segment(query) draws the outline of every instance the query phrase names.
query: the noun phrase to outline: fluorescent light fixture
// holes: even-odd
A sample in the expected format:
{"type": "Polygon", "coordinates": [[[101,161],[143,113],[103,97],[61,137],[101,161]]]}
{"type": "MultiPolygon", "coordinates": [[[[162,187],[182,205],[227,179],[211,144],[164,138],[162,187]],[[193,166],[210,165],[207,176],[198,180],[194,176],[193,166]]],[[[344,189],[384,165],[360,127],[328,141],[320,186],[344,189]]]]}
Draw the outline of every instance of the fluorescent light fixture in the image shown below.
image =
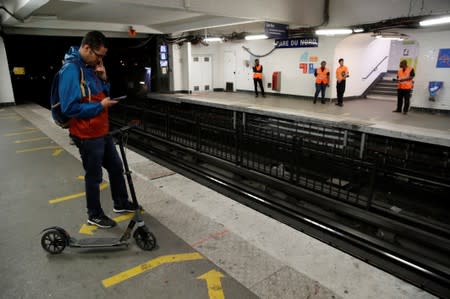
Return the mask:
{"type": "Polygon", "coordinates": [[[429,26],[443,24],[450,23],[450,16],[445,16],[447,17],[444,17],[432,19],[420,21],[419,24],[422,26],[429,26]]]}
{"type": "Polygon", "coordinates": [[[400,37],[386,36],[378,35],[374,37],[377,38],[392,40],[401,40],[399,41],[406,39],[402,37],[400,37]]]}
{"type": "Polygon", "coordinates": [[[222,38],[218,37],[208,37],[204,39],[203,40],[203,41],[208,42],[222,42],[223,40],[222,38]]]}
{"type": "Polygon", "coordinates": [[[269,38],[264,34],[261,34],[259,35],[251,35],[245,36],[245,39],[248,40],[258,40],[265,39],[269,38]]]}
{"type": "Polygon", "coordinates": [[[350,29],[320,29],[315,31],[315,33],[318,35],[330,35],[328,36],[337,35],[344,35],[351,34],[353,31],[350,29]]]}
{"type": "Polygon", "coordinates": [[[364,29],[362,28],[357,28],[353,29],[354,34],[355,33],[359,33],[364,32],[364,29]]]}

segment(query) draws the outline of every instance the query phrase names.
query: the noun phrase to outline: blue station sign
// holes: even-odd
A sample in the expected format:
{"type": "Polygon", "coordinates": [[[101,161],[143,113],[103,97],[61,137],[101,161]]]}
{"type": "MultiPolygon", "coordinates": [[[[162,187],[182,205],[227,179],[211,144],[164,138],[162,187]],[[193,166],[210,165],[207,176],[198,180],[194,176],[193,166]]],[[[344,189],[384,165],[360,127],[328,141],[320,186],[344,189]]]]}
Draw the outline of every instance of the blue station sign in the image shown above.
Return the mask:
{"type": "Polygon", "coordinates": [[[314,47],[318,47],[318,37],[310,37],[306,38],[302,38],[284,39],[276,39],[275,42],[276,43],[275,47],[278,48],[301,48],[314,47]]]}

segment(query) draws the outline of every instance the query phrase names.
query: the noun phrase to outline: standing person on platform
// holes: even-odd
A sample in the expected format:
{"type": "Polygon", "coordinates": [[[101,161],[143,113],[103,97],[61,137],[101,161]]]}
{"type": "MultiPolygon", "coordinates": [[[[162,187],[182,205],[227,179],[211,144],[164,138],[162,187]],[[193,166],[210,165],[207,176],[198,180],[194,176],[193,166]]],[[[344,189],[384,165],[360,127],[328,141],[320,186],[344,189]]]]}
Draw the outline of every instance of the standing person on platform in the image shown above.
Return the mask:
{"type": "Polygon", "coordinates": [[[259,84],[261,90],[262,96],[262,97],[266,97],[265,96],[262,79],[262,75],[263,69],[262,65],[259,64],[259,60],[257,59],[255,59],[255,64],[253,67],[253,79],[254,83],[255,97],[258,97],[257,84],[259,84]]]}
{"type": "Polygon", "coordinates": [[[327,62],[323,61],[321,63],[321,67],[316,69],[314,73],[314,75],[316,78],[315,83],[316,89],[314,97],[314,104],[316,103],[319,92],[321,92],[321,103],[325,105],[325,93],[326,89],[329,85],[330,72],[329,71],[326,67],[326,63],[327,62]]]}
{"type": "Polygon", "coordinates": [[[70,136],[79,150],[85,172],[84,176],[88,217],[87,223],[103,228],[110,228],[115,226],[116,222],[105,215],[102,209],[100,201],[100,184],[102,180],[102,166],[108,171],[112,198],[114,203],[114,212],[119,213],[132,211],[136,209],[128,199],[128,195],[124,177],[123,165],[117,151],[112,137],[108,135],[109,129],[108,108],[118,103],[109,97],[109,85],[106,70],[103,63],[103,59],[107,53],[106,38],[100,31],[90,31],[84,37],[79,48],[73,45],[65,55],[64,64],[60,70],[58,90],[62,112],[69,117],[71,117],[69,127],[70,136]],[[80,84],[81,80],[85,84],[80,84]]]}
{"type": "Polygon", "coordinates": [[[400,63],[400,68],[397,73],[396,81],[398,82],[397,93],[397,109],[392,112],[398,112],[398,113],[402,112],[403,107],[403,114],[407,114],[409,109],[411,93],[413,86],[413,79],[415,75],[414,69],[407,66],[407,61],[403,59],[400,63]]]}
{"type": "Polygon", "coordinates": [[[349,76],[348,68],[344,65],[344,60],[345,59],[341,58],[338,61],[340,66],[336,69],[336,75],[337,83],[336,87],[337,93],[337,101],[336,105],[342,107],[343,105],[343,97],[345,90],[346,84],[346,80],[349,76]]]}

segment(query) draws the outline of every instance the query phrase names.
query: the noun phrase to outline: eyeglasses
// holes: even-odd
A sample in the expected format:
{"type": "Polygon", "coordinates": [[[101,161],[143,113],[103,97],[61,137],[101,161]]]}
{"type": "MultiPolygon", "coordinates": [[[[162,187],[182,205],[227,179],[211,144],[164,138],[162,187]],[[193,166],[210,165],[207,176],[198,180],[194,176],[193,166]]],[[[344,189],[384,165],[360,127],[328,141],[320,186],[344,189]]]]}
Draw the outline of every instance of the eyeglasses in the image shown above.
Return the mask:
{"type": "Polygon", "coordinates": [[[97,53],[94,49],[91,49],[91,50],[98,59],[103,59],[106,55],[101,54],[97,53]]]}

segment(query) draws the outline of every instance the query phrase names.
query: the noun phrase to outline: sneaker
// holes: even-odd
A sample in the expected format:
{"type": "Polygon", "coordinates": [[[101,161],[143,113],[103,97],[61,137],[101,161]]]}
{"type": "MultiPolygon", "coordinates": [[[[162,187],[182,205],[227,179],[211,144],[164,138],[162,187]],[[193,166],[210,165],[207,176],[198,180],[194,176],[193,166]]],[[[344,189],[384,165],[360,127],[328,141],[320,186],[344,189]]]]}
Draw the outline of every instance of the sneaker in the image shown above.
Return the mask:
{"type": "Polygon", "coordinates": [[[128,201],[126,201],[120,206],[114,206],[113,211],[116,213],[122,213],[131,212],[135,212],[138,208],[134,206],[134,204],[128,201]]]}
{"type": "Polygon", "coordinates": [[[87,221],[88,223],[89,224],[97,226],[101,228],[111,228],[117,225],[117,223],[113,220],[109,218],[105,215],[101,215],[99,216],[89,217],[87,221]]]}
{"type": "Polygon", "coordinates": [[[394,110],[392,112],[396,113],[400,113],[402,112],[398,110],[394,110]]]}

